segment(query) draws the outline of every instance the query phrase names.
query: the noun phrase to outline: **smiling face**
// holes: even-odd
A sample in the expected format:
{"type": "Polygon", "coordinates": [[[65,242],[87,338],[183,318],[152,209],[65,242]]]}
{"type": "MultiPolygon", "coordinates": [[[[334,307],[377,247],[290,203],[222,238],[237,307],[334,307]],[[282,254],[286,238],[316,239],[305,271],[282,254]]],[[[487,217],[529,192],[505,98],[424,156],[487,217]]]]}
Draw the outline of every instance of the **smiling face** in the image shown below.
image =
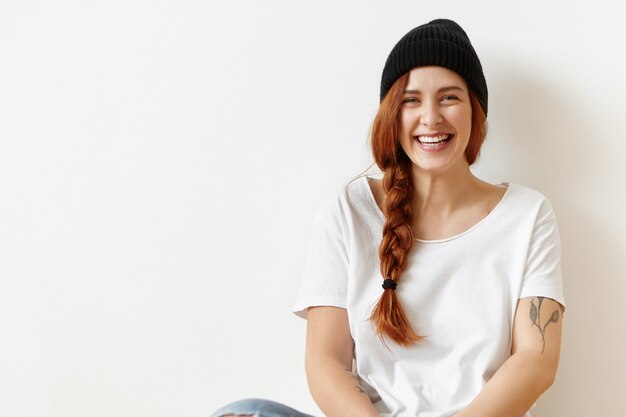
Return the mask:
{"type": "Polygon", "coordinates": [[[400,143],[404,151],[411,160],[417,172],[436,174],[442,174],[448,171],[462,168],[469,169],[464,153],[470,138],[472,123],[472,109],[467,85],[462,77],[452,71],[442,67],[430,66],[414,68],[410,72],[408,82],[403,95],[400,117],[400,143]]]}

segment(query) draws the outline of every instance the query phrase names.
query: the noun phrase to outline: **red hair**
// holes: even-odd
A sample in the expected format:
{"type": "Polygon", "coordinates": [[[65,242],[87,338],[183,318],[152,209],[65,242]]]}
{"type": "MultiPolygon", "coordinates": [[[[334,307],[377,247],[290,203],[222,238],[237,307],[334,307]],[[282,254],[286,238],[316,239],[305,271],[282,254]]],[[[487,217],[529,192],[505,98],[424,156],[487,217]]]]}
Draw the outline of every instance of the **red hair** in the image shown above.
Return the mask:
{"type": "MultiPolygon", "coordinates": [[[[412,162],[399,144],[400,116],[403,94],[408,82],[409,73],[405,73],[392,86],[381,103],[373,123],[371,137],[374,160],[383,173],[383,187],[385,194],[383,209],[386,219],[383,227],[382,238],[379,248],[380,268],[383,279],[391,279],[397,283],[407,264],[407,256],[413,244],[413,200],[415,191],[412,176],[412,162]]],[[[388,338],[402,346],[411,346],[424,337],[417,334],[407,317],[395,291],[391,289],[385,289],[370,316],[376,332],[382,340],[388,338]]],[[[472,124],[469,142],[465,151],[465,156],[469,165],[473,164],[477,159],[486,134],[486,116],[476,95],[471,90],[469,94],[472,111],[472,124]]]]}

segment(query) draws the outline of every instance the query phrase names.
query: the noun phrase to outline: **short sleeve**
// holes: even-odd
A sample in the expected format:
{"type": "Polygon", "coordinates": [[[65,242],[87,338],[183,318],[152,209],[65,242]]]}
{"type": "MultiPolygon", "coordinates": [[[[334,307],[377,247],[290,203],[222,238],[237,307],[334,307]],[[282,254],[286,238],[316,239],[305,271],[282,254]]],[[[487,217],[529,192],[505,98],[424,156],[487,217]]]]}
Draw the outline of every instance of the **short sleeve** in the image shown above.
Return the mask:
{"type": "Polygon", "coordinates": [[[318,211],[314,219],[299,293],[293,311],[298,317],[306,318],[307,308],[315,306],[330,306],[346,308],[348,269],[348,258],[345,221],[342,214],[340,198],[336,197],[328,200],[318,211]]]}
{"type": "Polygon", "coordinates": [[[558,302],[565,308],[562,279],[561,262],[561,248],[559,232],[556,218],[552,207],[548,200],[544,199],[538,211],[530,242],[525,266],[524,275],[520,298],[536,296],[551,298],[558,302]]]}

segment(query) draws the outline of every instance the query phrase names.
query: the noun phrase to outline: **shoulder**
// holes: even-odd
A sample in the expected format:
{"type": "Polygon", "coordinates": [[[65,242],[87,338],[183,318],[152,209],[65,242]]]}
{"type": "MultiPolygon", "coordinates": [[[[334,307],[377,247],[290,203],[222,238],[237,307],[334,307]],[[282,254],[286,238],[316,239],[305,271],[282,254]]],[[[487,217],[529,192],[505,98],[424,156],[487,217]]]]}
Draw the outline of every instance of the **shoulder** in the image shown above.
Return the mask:
{"type": "Polygon", "coordinates": [[[532,199],[541,200],[548,198],[541,192],[535,189],[518,183],[509,182],[504,184],[509,184],[509,186],[515,193],[528,199],[532,199]]]}
{"type": "Polygon", "coordinates": [[[529,213],[542,213],[553,212],[553,208],[549,199],[541,192],[535,189],[523,185],[512,183],[508,183],[508,189],[506,193],[506,199],[508,208],[529,213]]]}
{"type": "Polygon", "coordinates": [[[509,183],[509,188],[502,208],[500,217],[503,222],[507,223],[512,230],[516,230],[522,233],[532,235],[541,235],[545,233],[558,235],[558,227],[557,220],[554,209],[550,201],[542,192],[523,185],[509,183]]]}
{"type": "Polygon", "coordinates": [[[345,219],[357,217],[372,217],[377,215],[376,209],[377,207],[369,183],[370,179],[366,176],[360,176],[345,182],[336,188],[328,192],[323,199],[320,205],[317,215],[324,217],[341,217],[345,219]]]}

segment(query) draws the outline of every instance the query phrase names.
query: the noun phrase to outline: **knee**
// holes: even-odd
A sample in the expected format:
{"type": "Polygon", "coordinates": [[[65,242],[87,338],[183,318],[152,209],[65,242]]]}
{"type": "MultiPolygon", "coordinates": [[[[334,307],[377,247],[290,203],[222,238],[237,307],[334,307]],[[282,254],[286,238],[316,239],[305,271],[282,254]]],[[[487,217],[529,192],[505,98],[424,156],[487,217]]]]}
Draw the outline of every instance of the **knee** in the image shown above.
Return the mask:
{"type": "Polygon", "coordinates": [[[222,407],[213,413],[210,417],[241,417],[245,416],[256,417],[261,417],[261,412],[269,407],[271,408],[274,403],[271,401],[260,399],[253,398],[249,399],[244,399],[233,402],[222,407]]]}
{"type": "Polygon", "coordinates": [[[225,414],[220,414],[215,417],[259,417],[259,415],[257,414],[245,413],[247,414],[239,413],[229,413],[225,414]]]}

